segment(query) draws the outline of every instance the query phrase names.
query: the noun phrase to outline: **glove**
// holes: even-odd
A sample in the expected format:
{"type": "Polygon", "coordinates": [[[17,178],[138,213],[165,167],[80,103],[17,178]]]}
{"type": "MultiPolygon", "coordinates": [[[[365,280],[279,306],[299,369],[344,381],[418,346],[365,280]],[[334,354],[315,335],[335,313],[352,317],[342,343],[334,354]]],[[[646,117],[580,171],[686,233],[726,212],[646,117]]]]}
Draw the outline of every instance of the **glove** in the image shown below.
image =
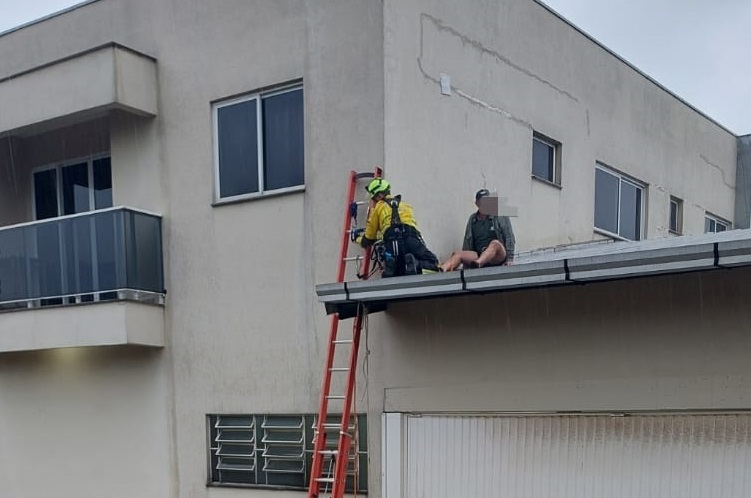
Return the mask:
{"type": "Polygon", "coordinates": [[[357,239],[361,237],[364,233],[365,230],[361,228],[355,228],[357,229],[352,229],[350,233],[350,237],[352,242],[357,242],[357,239]]]}

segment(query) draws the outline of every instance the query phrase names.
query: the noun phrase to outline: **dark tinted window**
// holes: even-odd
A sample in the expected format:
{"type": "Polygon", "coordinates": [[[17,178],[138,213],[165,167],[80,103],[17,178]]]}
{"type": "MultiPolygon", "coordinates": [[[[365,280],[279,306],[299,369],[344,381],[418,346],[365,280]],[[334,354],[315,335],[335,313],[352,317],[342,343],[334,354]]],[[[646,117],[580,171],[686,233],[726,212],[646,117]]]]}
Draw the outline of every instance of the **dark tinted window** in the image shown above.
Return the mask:
{"type": "Polygon", "coordinates": [[[94,187],[95,209],[101,209],[108,208],[113,206],[112,189],[112,184],[111,161],[109,157],[98,159],[93,161],[93,179],[94,187]]]}
{"type": "Polygon", "coordinates": [[[533,141],[533,155],[532,172],[534,176],[553,182],[555,181],[554,160],[555,147],[547,143],[535,138],[533,141]]]}
{"type": "Polygon", "coordinates": [[[67,215],[90,211],[88,167],[88,162],[62,167],[63,214],[67,215]]]}
{"type": "Polygon", "coordinates": [[[618,195],[620,179],[613,175],[600,169],[596,169],[595,188],[595,227],[617,234],[618,232],[618,195]]]}
{"type": "Polygon", "coordinates": [[[264,164],[265,191],[300,185],[304,185],[304,130],[303,107],[303,91],[301,89],[263,98],[264,164]]]}
{"type": "Polygon", "coordinates": [[[219,185],[220,197],[228,197],[257,192],[259,191],[258,178],[257,107],[257,100],[251,100],[220,107],[217,111],[217,133],[219,161],[219,185]]]}
{"type": "Polygon", "coordinates": [[[621,180],[621,190],[620,195],[621,199],[620,210],[620,226],[619,235],[630,240],[639,240],[641,231],[640,222],[641,224],[641,188],[627,182],[621,180]]]}
{"type": "Polygon", "coordinates": [[[674,232],[678,232],[678,204],[674,201],[670,201],[670,216],[669,229],[674,232]]]}
{"type": "Polygon", "coordinates": [[[57,173],[55,169],[50,169],[34,173],[34,184],[35,202],[36,218],[40,220],[59,216],[58,215],[57,178],[57,173]]]}

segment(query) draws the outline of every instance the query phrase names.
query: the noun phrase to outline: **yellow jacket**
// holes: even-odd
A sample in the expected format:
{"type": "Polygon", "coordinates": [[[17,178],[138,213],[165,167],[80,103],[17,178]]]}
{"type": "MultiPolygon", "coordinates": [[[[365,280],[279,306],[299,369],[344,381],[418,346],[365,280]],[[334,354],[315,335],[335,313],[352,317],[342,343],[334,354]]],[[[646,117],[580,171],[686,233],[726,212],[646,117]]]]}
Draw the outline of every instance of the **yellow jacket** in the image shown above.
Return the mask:
{"type": "MultiPolygon", "coordinates": [[[[389,203],[393,196],[387,196],[385,200],[379,200],[371,210],[366,225],[363,237],[358,238],[357,243],[366,247],[370,245],[375,241],[383,237],[383,232],[391,225],[392,209],[389,203]],[[363,238],[369,240],[364,242],[363,238]]],[[[403,224],[411,226],[417,230],[417,225],[414,216],[413,208],[410,204],[400,201],[398,209],[399,216],[403,224]]]]}

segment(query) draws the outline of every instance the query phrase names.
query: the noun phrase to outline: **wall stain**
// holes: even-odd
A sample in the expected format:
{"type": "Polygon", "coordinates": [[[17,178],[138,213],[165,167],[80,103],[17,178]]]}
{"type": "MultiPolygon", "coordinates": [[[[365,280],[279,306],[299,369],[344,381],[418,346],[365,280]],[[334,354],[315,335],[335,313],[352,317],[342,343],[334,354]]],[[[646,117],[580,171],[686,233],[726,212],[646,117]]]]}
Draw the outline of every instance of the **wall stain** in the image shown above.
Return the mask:
{"type": "Polygon", "coordinates": [[[463,45],[472,47],[483,55],[487,55],[508,66],[532,78],[573,101],[579,104],[579,99],[570,93],[558,87],[523,67],[513,62],[499,53],[486,47],[480,42],[469,37],[463,34],[454,28],[450,27],[441,20],[426,13],[422,13],[420,25],[420,54],[418,58],[418,65],[422,73],[431,80],[438,82],[434,77],[428,75],[424,70],[421,63],[423,52],[424,29],[425,21],[429,21],[441,32],[447,33],[460,39],[463,45]]]}

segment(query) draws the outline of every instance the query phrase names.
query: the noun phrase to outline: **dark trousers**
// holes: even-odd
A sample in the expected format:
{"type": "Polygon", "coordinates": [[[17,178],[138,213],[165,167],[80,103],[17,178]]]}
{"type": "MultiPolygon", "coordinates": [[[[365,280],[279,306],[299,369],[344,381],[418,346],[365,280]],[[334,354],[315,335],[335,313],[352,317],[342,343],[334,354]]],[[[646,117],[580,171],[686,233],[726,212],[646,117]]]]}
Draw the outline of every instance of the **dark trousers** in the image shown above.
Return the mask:
{"type": "Polygon", "coordinates": [[[420,270],[424,269],[427,270],[438,271],[439,267],[439,261],[435,254],[430,251],[427,247],[419,232],[411,226],[406,225],[402,225],[397,227],[389,227],[384,234],[384,246],[387,258],[392,257],[395,259],[394,276],[400,276],[405,274],[405,261],[404,257],[408,254],[412,254],[416,260],[420,270]]]}

